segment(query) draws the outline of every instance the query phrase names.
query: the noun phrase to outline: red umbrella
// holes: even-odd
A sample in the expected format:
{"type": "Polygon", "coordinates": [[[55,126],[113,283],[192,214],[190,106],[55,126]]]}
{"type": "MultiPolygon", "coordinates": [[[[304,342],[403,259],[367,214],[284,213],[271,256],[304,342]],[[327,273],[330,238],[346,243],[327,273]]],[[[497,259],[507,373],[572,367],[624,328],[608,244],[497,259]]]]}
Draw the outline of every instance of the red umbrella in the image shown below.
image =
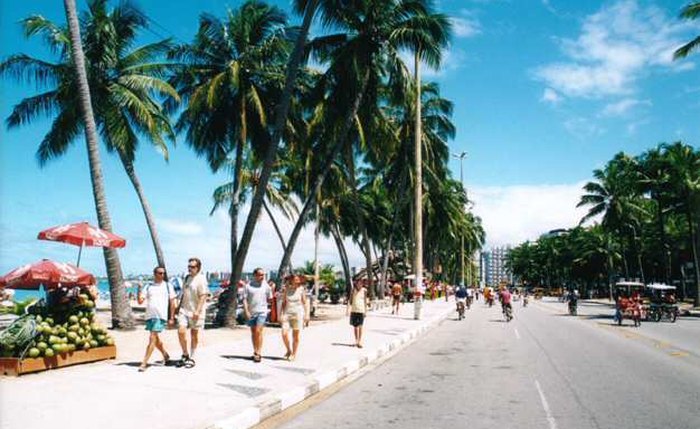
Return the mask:
{"type": "Polygon", "coordinates": [[[119,248],[125,247],[126,240],[110,232],[95,227],[86,222],[56,226],[40,232],[37,238],[52,241],[58,241],[80,246],[77,264],[78,267],[83,246],[89,246],[119,248]]]}
{"type": "Polygon", "coordinates": [[[0,287],[6,287],[12,289],[38,289],[41,284],[48,289],[56,288],[60,285],[67,286],[87,286],[95,284],[95,277],[91,274],[71,264],[52,261],[45,259],[31,264],[26,264],[11,271],[0,278],[0,287]]]}

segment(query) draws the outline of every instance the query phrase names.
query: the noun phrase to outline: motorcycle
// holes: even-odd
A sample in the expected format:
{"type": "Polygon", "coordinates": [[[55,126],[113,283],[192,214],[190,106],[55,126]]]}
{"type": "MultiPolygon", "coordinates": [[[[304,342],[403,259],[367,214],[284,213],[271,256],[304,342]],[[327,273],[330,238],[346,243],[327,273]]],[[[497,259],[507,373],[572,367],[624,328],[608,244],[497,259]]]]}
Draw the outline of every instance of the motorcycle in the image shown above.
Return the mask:
{"type": "Polygon", "coordinates": [[[576,316],[577,314],[577,301],[575,300],[570,300],[568,304],[569,314],[573,316],[576,316]]]}
{"type": "Polygon", "coordinates": [[[529,300],[530,299],[526,296],[523,297],[523,302],[522,306],[525,307],[528,305],[529,300]]]}

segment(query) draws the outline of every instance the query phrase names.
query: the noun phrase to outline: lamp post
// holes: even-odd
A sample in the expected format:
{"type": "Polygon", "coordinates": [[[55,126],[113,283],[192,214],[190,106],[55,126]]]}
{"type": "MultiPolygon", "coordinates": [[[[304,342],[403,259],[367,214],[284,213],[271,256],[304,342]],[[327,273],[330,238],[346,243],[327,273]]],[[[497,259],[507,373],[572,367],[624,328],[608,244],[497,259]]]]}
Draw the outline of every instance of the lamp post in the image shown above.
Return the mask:
{"type": "MultiPolygon", "coordinates": [[[[462,230],[461,235],[460,257],[461,269],[461,281],[460,285],[464,285],[465,283],[464,255],[464,233],[462,230]]],[[[466,150],[461,152],[460,154],[453,153],[452,156],[460,160],[460,180],[462,188],[464,191],[463,170],[463,161],[467,154],[466,150]]]]}

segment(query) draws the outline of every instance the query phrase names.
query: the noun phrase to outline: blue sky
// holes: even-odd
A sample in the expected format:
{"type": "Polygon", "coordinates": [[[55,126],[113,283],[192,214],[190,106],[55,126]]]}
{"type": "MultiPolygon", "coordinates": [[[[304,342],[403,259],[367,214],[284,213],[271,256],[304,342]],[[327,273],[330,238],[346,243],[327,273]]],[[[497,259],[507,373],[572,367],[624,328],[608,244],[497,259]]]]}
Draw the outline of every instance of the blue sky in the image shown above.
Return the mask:
{"type": "MultiPolygon", "coordinates": [[[[697,146],[700,129],[698,125],[700,84],[696,55],[681,61],[671,61],[672,50],[700,33],[700,23],[680,21],[677,16],[685,1],[457,0],[440,0],[435,5],[453,18],[455,36],[440,71],[427,71],[424,76],[440,83],[443,94],[454,102],[457,137],[450,145],[453,152],[468,151],[464,164],[465,183],[487,230],[489,245],[516,244],[548,230],[575,224],[582,213],[574,209],[583,183],[619,150],[635,155],[659,143],[680,140],[697,146]]],[[[50,122],[41,121],[18,130],[0,129],[0,272],[4,273],[17,265],[45,257],[69,261],[77,256],[77,247],[35,240],[38,230],[58,224],[87,220],[96,224],[83,139],[78,140],[66,155],[39,169],[34,153],[50,122]]],[[[180,137],[167,162],[145,142],[137,155],[136,167],[154,211],[170,270],[183,271],[188,256],[197,255],[203,258],[206,270],[228,270],[228,222],[223,211],[210,217],[212,189],[226,180],[225,175],[212,175],[204,161],[195,157],[180,137]]],[[[108,199],[114,231],[128,239],[128,247],[119,252],[125,273],[149,272],[155,261],[143,217],[134,192],[116,157],[101,151],[108,199]]],[[[142,37],[144,42],[171,35],[181,42],[192,40],[201,11],[222,15],[227,6],[238,7],[240,1],[169,1],[141,0],[135,3],[159,25],[142,37]]],[[[53,56],[36,40],[24,40],[17,22],[30,14],[41,14],[59,23],[65,22],[61,1],[38,0],[29,2],[2,2],[0,8],[0,59],[18,51],[50,60],[53,56]]],[[[256,266],[276,267],[281,253],[269,221],[262,217],[245,268],[256,266]]],[[[32,86],[0,79],[0,117],[7,118],[14,104],[37,90],[32,86]]],[[[105,272],[100,249],[85,249],[82,265],[99,275],[105,272]]],[[[310,229],[303,236],[293,261],[297,264],[313,258],[313,239],[310,229]]],[[[329,239],[321,243],[321,262],[337,263],[335,247],[329,239]]],[[[293,22],[300,22],[291,12],[289,0],[271,1],[290,13],[293,22]]],[[[350,251],[353,265],[362,265],[360,253],[354,248],[350,251]]],[[[458,178],[460,164],[454,159],[450,165],[458,178]]],[[[83,10],[86,1],[78,0],[78,7],[83,10]]],[[[291,222],[284,223],[285,231],[291,230],[291,222]]]]}

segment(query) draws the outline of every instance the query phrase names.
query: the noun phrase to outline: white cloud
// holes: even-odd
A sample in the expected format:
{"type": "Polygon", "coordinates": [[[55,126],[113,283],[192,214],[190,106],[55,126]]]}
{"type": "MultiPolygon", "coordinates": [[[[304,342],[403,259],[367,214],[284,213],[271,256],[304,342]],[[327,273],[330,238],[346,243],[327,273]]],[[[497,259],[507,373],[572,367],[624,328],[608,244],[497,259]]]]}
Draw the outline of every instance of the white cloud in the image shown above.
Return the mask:
{"type": "Polygon", "coordinates": [[[170,219],[159,219],[157,222],[158,227],[167,233],[184,236],[195,236],[201,234],[203,230],[202,226],[196,222],[170,219]]]}
{"type": "Polygon", "coordinates": [[[575,208],[580,198],[584,182],[570,184],[542,185],[523,185],[500,187],[472,187],[472,195],[475,202],[474,212],[481,217],[487,236],[487,247],[507,245],[516,245],[527,240],[537,239],[540,235],[554,229],[575,227],[586,212],[586,208],[575,208]]]}
{"type": "Polygon", "coordinates": [[[549,103],[555,105],[563,101],[563,99],[556,91],[551,88],[545,88],[541,97],[540,101],[547,103],[549,103]]]}
{"type": "Polygon", "coordinates": [[[613,95],[624,95],[634,92],[636,81],[645,73],[656,70],[688,69],[688,62],[674,62],[672,58],[673,51],[689,37],[689,31],[693,26],[674,17],[668,17],[664,11],[654,6],[642,7],[634,0],[624,0],[602,9],[596,13],[585,18],[583,22],[581,32],[576,39],[560,39],[560,47],[566,60],[541,67],[535,71],[535,77],[558,92],[571,97],[595,98],[613,95]]]}
{"type": "Polygon", "coordinates": [[[605,106],[601,114],[608,117],[620,116],[624,115],[634,108],[638,106],[651,106],[652,104],[650,100],[640,100],[632,98],[626,98],[617,102],[608,104],[605,106]]]}
{"type": "Polygon", "coordinates": [[[574,117],[564,121],[564,128],[573,136],[580,140],[585,140],[599,136],[605,133],[605,130],[587,118],[583,117],[574,117]]]}
{"type": "Polygon", "coordinates": [[[481,33],[481,24],[475,18],[469,17],[461,18],[463,17],[452,17],[451,20],[453,28],[454,35],[459,38],[467,38],[475,36],[481,33]]]}

